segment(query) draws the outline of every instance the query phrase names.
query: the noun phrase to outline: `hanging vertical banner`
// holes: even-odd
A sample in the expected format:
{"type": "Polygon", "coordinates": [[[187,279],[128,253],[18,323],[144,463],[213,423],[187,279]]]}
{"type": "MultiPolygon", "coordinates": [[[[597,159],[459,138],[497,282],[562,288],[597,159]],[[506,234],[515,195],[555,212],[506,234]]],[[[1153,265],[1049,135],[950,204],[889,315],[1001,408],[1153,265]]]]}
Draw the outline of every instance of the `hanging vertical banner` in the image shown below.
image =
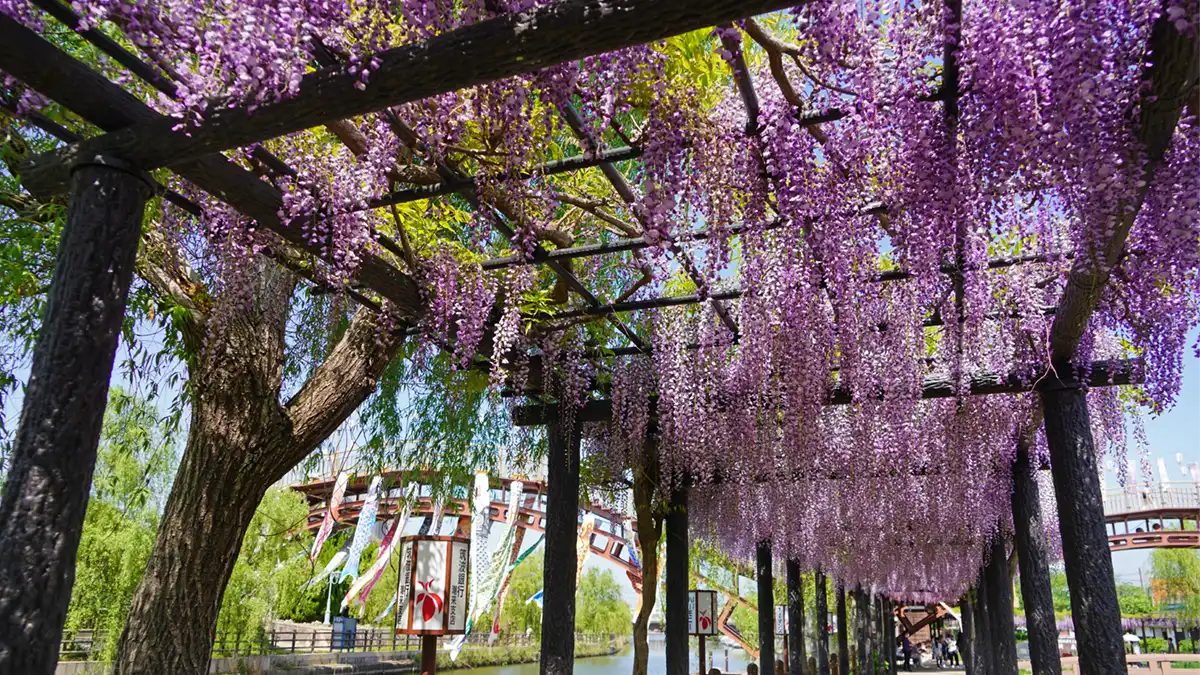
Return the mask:
{"type": "Polygon", "coordinates": [[[339,578],[339,582],[349,578],[357,578],[359,562],[363,552],[370,542],[377,513],[381,477],[377,476],[371,482],[367,496],[359,515],[346,563],[339,578]]]}
{"type": "Polygon", "coordinates": [[[327,508],[316,536],[310,556],[310,560],[315,561],[319,555],[321,549],[331,533],[349,480],[348,472],[342,472],[336,479],[333,491],[327,504],[327,508]]]}
{"type": "Polygon", "coordinates": [[[305,584],[304,587],[312,586],[322,581],[333,574],[342,564],[346,559],[348,554],[346,550],[340,550],[333,556],[322,572],[305,584]]]}
{"type": "Polygon", "coordinates": [[[344,496],[347,489],[350,477],[350,472],[343,471],[338,474],[330,501],[330,505],[329,509],[335,521],[340,521],[340,516],[339,510],[344,498],[344,496]]]}
{"type": "Polygon", "coordinates": [[[774,608],[774,631],[776,635],[788,635],[787,616],[787,606],[777,605],[774,608]]]}
{"type": "Polygon", "coordinates": [[[342,607],[354,604],[361,604],[365,607],[366,600],[372,590],[383,574],[398,544],[400,535],[408,519],[411,509],[409,502],[404,497],[414,490],[415,485],[411,485],[401,494],[402,504],[381,544],[378,557],[371,567],[354,584],[343,600],[342,607]]]}
{"type": "MultiPolygon", "coordinates": [[[[475,629],[475,623],[485,613],[495,608],[493,628],[498,627],[499,607],[497,600],[500,596],[502,584],[506,583],[517,563],[517,552],[514,548],[519,517],[519,506],[523,491],[523,482],[515,481],[510,484],[510,492],[505,523],[497,549],[489,555],[478,557],[482,572],[478,574],[472,569],[472,599],[467,627],[463,636],[455,640],[451,647],[451,658],[455,661],[467,638],[475,629]]],[[[489,500],[486,511],[476,508],[476,516],[487,519],[489,535],[491,522],[489,500]]],[[[488,539],[485,535],[482,540],[485,547],[488,539]]],[[[494,630],[489,640],[494,641],[494,630]]],[[[477,541],[473,540],[472,547],[477,546],[477,541]]],[[[474,549],[471,556],[475,559],[474,549]]]]}
{"type": "Polygon", "coordinates": [[[472,501],[471,526],[471,596],[469,602],[469,623],[473,623],[473,618],[479,615],[483,597],[485,596],[482,579],[491,573],[491,560],[488,554],[488,541],[491,531],[490,494],[487,473],[479,472],[475,477],[472,501]]]}
{"type": "Polygon", "coordinates": [[[501,570],[500,577],[493,594],[492,604],[494,608],[493,617],[493,624],[489,638],[489,645],[496,640],[500,630],[500,620],[513,570],[522,558],[520,553],[526,529],[515,526],[521,517],[519,512],[524,496],[524,481],[514,480],[510,485],[510,493],[505,530],[501,544],[496,553],[497,558],[503,563],[496,567],[501,570]],[[505,554],[508,556],[506,560],[501,556],[505,554]]]}
{"type": "Polygon", "coordinates": [[[581,577],[586,560],[591,550],[591,537],[595,528],[595,517],[592,513],[587,512],[584,517],[577,543],[577,563],[576,588],[578,588],[581,577]]]}

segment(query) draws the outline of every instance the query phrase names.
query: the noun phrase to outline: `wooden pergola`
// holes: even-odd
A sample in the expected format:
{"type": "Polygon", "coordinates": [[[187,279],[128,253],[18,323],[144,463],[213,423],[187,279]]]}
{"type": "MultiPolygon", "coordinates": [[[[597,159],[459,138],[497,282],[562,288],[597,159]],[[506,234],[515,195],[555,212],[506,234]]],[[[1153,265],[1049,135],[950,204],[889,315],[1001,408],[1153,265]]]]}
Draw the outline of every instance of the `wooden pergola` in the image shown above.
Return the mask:
{"type": "MultiPolygon", "coordinates": [[[[22,183],[36,195],[69,194],[69,208],[0,516],[0,594],[18,594],[28,628],[22,636],[0,634],[0,642],[36,654],[26,662],[48,662],[62,627],[61,593],[47,592],[71,584],[59,543],[78,542],[111,370],[147,201],[155,192],[194,215],[201,207],[155,182],[147,172],[165,168],[237,210],[302,255],[321,256],[321,249],[305,240],[300,224],[281,221],[282,193],[253,173],[227,160],[223,152],[360,115],[379,114],[405,143],[419,143],[393,106],[795,5],[793,0],[563,0],[524,12],[505,15],[377,54],[379,66],[364,88],[332,52],[322,53],[321,68],[305,76],[296,96],[256,107],[222,109],[186,129],[8,16],[0,15],[0,68],[106,133],[86,139],[35,113],[26,119],[67,145],[29,161],[21,171],[22,183]]],[[[1054,317],[1050,339],[1053,370],[1035,382],[1029,371],[970,374],[969,396],[1038,391],[1052,460],[1066,562],[1080,635],[1094,672],[1123,672],[1124,654],[1094,447],[1085,394],[1088,387],[1138,383],[1142,373],[1134,359],[1091,364],[1085,375],[1072,365],[1078,347],[1186,105],[1196,105],[1197,46],[1163,15],[1153,27],[1135,131],[1148,159],[1136,204],[1110,226],[1111,235],[1099,255],[1074,262],[1058,305],[1043,310],[1054,317]]],[[[586,305],[554,318],[603,317],[630,342],[583,358],[647,353],[650,347],[619,318],[627,312],[709,302],[735,342],[739,331],[725,303],[740,296],[737,291],[605,303],[564,264],[569,260],[645,249],[648,240],[632,232],[628,238],[607,242],[486,260],[484,270],[524,265],[547,265],[586,305]]],[[[515,411],[515,424],[547,426],[549,458],[545,585],[551,589],[574,585],[580,425],[564,426],[556,402],[540,399],[515,411]]],[[[1030,624],[1036,672],[1056,672],[1052,602],[1029,448],[1035,426],[1020,439],[1013,505],[1025,605],[1049,609],[1050,624],[1030,624]]],[[[682,675],[687,669],[687,489],[671,495],[676,508],[666,518],[668,557],[666,611],[668,673],[682,675]]],[[[388,255],[363,250],[349,295],[367,308],[381,307],[371,292],[411,322],[423,315],[422,295],[413,279],[389,260],[405,258],[403,246],[381,235],[379,242],[388,255]]],[[[543,673],[570,672],[573,659],[573,593],[554,593],[544,601],[543,673]]],[[[640,158],[642,148],[617,146],[537,166],[537,176],[598,168],[624,203],[634,205],[640,199],[613,163],[640,158]]],[[[478,210],[473,178],[455,167],[439,164],[437,185],[399,187],[368,206],[372,208],[460,193],[478,210]]],[[[175,94],[172,78],[97,30],[84,30],[80,36],[130,72],[169,97],[175,94]]],[[[941,86],[927,99],[943,103],[949,128],[958,125],[958,67],[955,46],[947,45],[941,86]]],[[[747,135],[758,141],[758,99],[739,46],[726,44],[734,55],[733,77],[748,114],[747,135]]],[[[669,242],[668,250],[684,272],[701,286],[699,270],[680,244],[707,239],[713,233],[703,229],[669,242]]],[[[980,575],[993,608],[1002,608],[1008,589],[999,562],[980,575]]],[[[32,0],[33,4],[70,28],[80,20],[61,0],[32,0]]],[[[574,414],[578,421],[608,421],[612,415],[612,401],[595,399],[574,414]]],[[[771,597],[770,543],[763,542],[758,561],[759,597],[771,597]]],[[[946,376],[929,376],[922,398],[961,396],[946,376]]],[[[260,147],[253,156],[272,175],[292,175],[295,170],[260,147]]],[[[511,394],[541,397],[543,370],[535,357],[527,383],[511,394]]],[[[834,108],[799,116],[802,127],[837,121],[846,113],[834,108]]],[[[941,269],[955,284],[956,305],[962,304],[963,255],[941,269]]],[[[1047,261],[1041,255],[991,259],[988,270],[1047,261]]],[[[568,105],[557,110],[575,135],[584,136],[584,120],[568,105]]],[[[850,403],[852,392],[837,390],[826,401],[829,406],[850,403]]],[[[289,255],[275,259],[321,284],[289,255]]],[[[901,281],[909,274],[903,270],[879,274],[876,281],[901,281]]],[[[886,213],[887,205],[867,204],[853,210],[865,214],[886,213]]],[[[774,653],[768,639],[759,658],[773,669],[774,653]]],[[[772,634],[770,612],[760,612],[760,633],[772,634]]],[[[497,230],[511,238],[512,228],[497,218],[497,230]]],[[[1015,664],[1015,654],[997,652],[998,660],[1015,664]]],[[[946,319],[934,314],[925,325],[942,325],[946,319]]],[[[724,231],[737,235],[746,225],[734,225],[724,231]]],[[[959,0],[946,3],[961,16],[959,0]]]]}

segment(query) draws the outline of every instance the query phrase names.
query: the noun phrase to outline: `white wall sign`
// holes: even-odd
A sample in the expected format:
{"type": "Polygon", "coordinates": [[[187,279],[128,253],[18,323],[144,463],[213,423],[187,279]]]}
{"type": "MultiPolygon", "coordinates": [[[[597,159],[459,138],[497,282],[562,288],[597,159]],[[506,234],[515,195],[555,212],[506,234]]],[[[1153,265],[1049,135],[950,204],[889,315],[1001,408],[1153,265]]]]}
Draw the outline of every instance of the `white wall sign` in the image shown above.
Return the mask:
{"type": "Polygon", "coordinates": [[[778,605],[774,607],[774,631],[776,635],[785,635],[788,633],[787,626],[787,610],[786,606],[778,605]]]}
{"type": "Polygon", "coordinates": [[[717,626],[716,591],[702,590],[693,590],[688,592],[688,634],[708,636],[717,635],[717,626]]]}
{"type": "Polygon", "coordinates": [[[452,537],[410,536],[402,539],[400,577],[397,595],[399,616],[397,629],[399,633],[433,635],[461,634],[465,631],[467,615],[469,556],[469,539],[452,537]]]}

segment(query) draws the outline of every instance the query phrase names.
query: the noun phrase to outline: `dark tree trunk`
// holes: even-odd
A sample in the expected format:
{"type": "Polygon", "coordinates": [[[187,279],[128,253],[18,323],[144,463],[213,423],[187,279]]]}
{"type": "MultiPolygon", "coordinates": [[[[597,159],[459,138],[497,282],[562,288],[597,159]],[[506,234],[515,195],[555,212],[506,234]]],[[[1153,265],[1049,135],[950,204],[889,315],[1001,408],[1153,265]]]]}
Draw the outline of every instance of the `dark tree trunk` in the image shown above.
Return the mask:
{"type": "Polygon", "coordinates": [[[772,546],[770,540],[764,540],[757,543],[756,558],[756,566],[758,601],[758,620],[760,651],[759,658],[761,673],[775,673],[774,636],[774,604],[772,554],[772,546]]]}
{"type": "Polygon", "coordinates": [[[786,563],[786,581],[787,587],[789,652],[788,657],[790,675],[804,675],[807,659],[805,645],[805,612],[803,592],[803,582],[798,559],[788,559],[786,563]]]}
{"type": "Polygon", "coordinates": [[[649,651],[648,644],[648,630],[650,618],[655,605],[658,585],[658,546],[662,533],[663,519],[654,509],[654,494],[659,482],[659,466],[657,446],[653,440],[648,440],[645,446],[645,454],[641,467],[635,467],[633,492],[638,528],[637,536],[641,550],[642,574],[642,603],[633,626],[634,660],[633,675],[647,675],[649,651]]]}
{"type": "Polygon", "coordinates": [[[988,622],[992,635],[992,647],[993,662],[990,672],[994,675],[1018,675],[1013,614],[1012,581],[1009,571],[1005,537],[998,535],[992,543],[989,560],[984,572],[987,579],[989,618],[988,622]]]}
{"type": "Polygon", "coordinates": [[[571,429],[564,429],[560,416],[556,415],[547,423],[548,451],[547,500],[545,534],[544,587],[553,591],[545,596],[543,607],[540,665],[540,675],[570,675],[573,671],[575,623],[575,601],[577,557],[575,544],[578,534],[579,500],[580,436],[579,423],[573,424],[571,429]]]}
{"type": "Polygon", "coordinates": [[[158,531],[156,543],[135,596],[118,647],[115,675],[200,675],[208,672],[218,611],[245,532],[265,490],[318,446],[371,392],[398,343],[385,344],[376,330],[373,316],[360,309],[329,356],[285,406],[279,403],[287,313],[295,279],[270,262],[260,261],[253,301],[231,313],[204,353],[192,362],[191,381],[194,393],[188,441],[158,531]]]}
{"type": "Polygon", "coordinates": [[[672,493],[669,509],[665,519],[666,555],[665,625],[665,658],[667,675],[688,675],[689,670],[688,631],[689,549],[687,505],[688,495],[686,487],[680,487],[672,493]]]}
{"type": "Polygon", "coordinates": [[[1041,391],[1044,412],[1047,443],[1050,451],[1065,565],[1078,644],[1081,675],[1110,675],[1127,672],[1119,609],[1104,517],[1099,475],[1085,392],[1073,383],[1056,382],[1041,391]]]}
{"type": "Polygon", "coordinates": [[[67,219],[58,248],[52,283],[32,361],[31,371],[0,509],[0,672],[37,675],[54,672],[74,578],[75,562],[92,479],[114,357],[137,252],[145,204],[151,193],[148,180],[123,170],[88,164],[77,167],[72,175],[67,219]]]}
{"type": "Polygon", "coordinates": [[[976,671],[978,675],[993,675],[992,665],[995,659],[994,652],[994,637],[990,623],[990,599],[987,580],[984,570],[980,570],[980,574],[977,581],[974,607],[975,611],[975,625],[976,633],[973,652],[975,657],[976,671]]]}
{"type": "Polygon", "coordinates": [[[959,606],[961,623],[961,634],[958,642],[959,654],[963,664],[966,675],[975,675],[976,671],[974,661],[975,654],[974,643],[975,636],[974,621],[974,603],[971,599],[971,589],[967,590],[959,606]]]}
{"type": "Polygon", "coordinates": [[[869,638],[870,616],[868,593],[859,585],[854,592],[855,614],[855,628],[856,648],[858,665],[857,670],[858,675],[865,675],[870,672],[870,657],[869,638]]]}
{"type": "Polygon", "coordinates": [[[818,569],[815,573],[815,581],[816,647],[817,675],[830,675],[829,654],[828,614],[827,579],[823,570],[818,569]]]}
{"type": "Polygon", "coordinates": [[[876,657],[875,666],[876,672],[888,664],[883,658],[887,651],[883,648],[887,646],[887,632],[884,628],[883,609],[883,596],[875,596],[875,641],[874,639],[876,657]]]}
{"type": "Polygon", "coordinates": [[[848,634],[849,630],[846,602],[846,590],[840,581],[837,585],[838,657],[839,675],[848,675],[850,668],[850,658],[848,634]]]}
{"type": "Polygon", "coordinates": [[[1039,491],[1027,442],[1019,442],[1016,462],[1013,468],[1014,488],[1012,502],[1016,549],[1019,563],[1021,592],[1029,640],[1031,670],[1033,675],[1058,675],[1062,673],[1058,645],[1056,620],[1051,589],[1049,565],[1046,552],[1045,531],[1040,508],[1039,491]]]}
{"type": "Polygon", "coordinates": [[[896,618],[894,612],[894,602],[890,599],[885,602],[884,608],[885,612],[885,625],[886,629],[884,642],[885,654],[885,662],[888,664],[887,671],[890,675],[895,675],[896,671],[896,618]]]}

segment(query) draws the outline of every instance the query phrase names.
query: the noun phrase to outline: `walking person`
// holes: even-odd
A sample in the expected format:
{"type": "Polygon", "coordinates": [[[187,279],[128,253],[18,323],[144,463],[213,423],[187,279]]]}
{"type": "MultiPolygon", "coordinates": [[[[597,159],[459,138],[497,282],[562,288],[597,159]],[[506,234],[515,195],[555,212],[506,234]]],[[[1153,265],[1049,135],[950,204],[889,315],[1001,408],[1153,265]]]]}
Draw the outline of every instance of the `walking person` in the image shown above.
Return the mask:
{"type": "Polygon", "coordinates": [[[947,640],[947,650],[951,666],[955,667],[959,666],[959,660],[960,662],[959,653],[958,642],[961,638],[961,633],[958,637],[957,635],[954,640],[947,640]]]}
{"type": "Polygon", "coordinates": [[[904,667],[906,671],[912,671],[912,660],[913,646],[908,636],[904,634],[902,644],[902,651],[904,658],[904,667]]]}

